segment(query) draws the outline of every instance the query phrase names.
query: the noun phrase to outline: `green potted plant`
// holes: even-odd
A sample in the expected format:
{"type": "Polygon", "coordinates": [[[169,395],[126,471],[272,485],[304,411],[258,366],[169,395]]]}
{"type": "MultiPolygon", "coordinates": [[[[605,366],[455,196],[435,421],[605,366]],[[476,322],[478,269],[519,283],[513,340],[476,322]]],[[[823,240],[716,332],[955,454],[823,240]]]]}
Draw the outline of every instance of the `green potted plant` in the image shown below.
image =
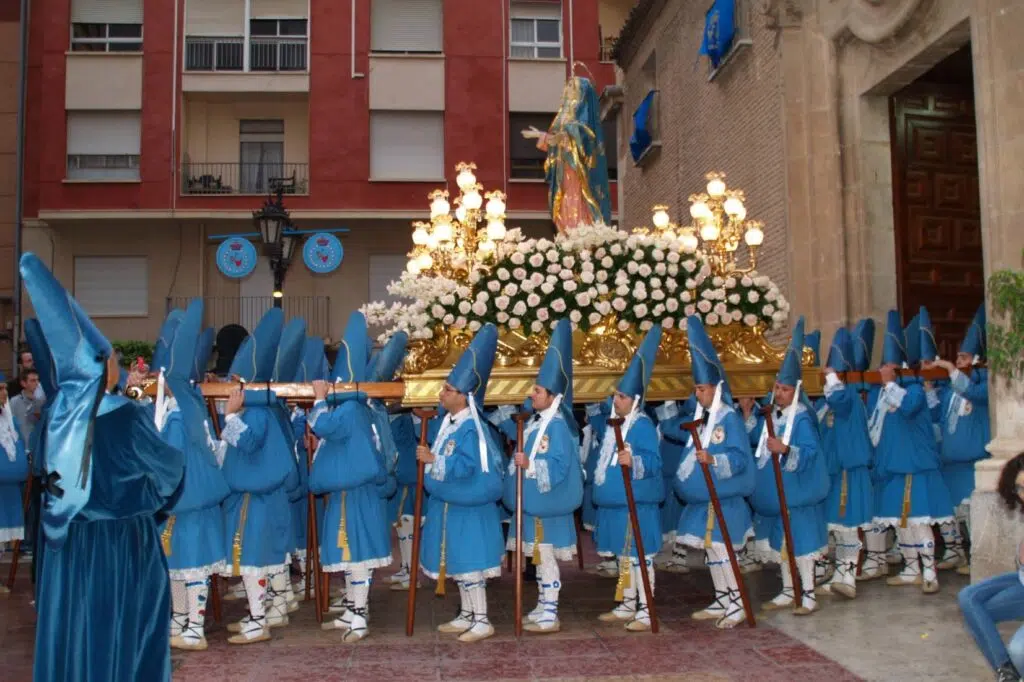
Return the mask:
{"type": "MultiPolygon", "coordinates": [[[[988,294],[995,320],[987,324],[987,352],[989,368],[996,374],[1012,380],[1024,380],[1024,270],[1003,269],[993,273],[988,279],[988,294]]],[[[1024,251],[1022,251],[1022,262],[1024,262],[1024,251]]]]}

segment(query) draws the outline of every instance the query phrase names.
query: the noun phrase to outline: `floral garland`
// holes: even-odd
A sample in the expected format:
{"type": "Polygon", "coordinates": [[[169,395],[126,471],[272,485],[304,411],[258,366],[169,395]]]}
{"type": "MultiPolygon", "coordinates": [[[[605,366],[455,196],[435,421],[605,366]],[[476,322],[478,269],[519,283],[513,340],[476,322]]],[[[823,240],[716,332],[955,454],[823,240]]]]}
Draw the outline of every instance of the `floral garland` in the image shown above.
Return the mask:
{"type": "Polygon", "coordinates": [[[370,303],[362,308],[370,325],[386,328],[381,340],[402,329],[414,339],[430,339],[438,326],[475,331],[488,321],[502,328],[529,333],[540,333],[565,317],[584,332],[613,318],[622,332],[634,327],[644,332],[659,323],[668,330],[681,325],[686,316],[698,315],[706,326],[740,323],[750,327],[761,325],[773,330],[783,327],[789,315],[789,303],[767,276],[752,274],[724,277],[713,276],[705,254],[685,248],[679,239],[647,234],[629,234],[605,225],[581,226],[568,235],[547,239],[523,239],[519,230],[510,230],[493,255],[471,272],[466,284],[440,276],[404,274],[387,288],[390,294],[407,299],[410,303],[370,303]]]}

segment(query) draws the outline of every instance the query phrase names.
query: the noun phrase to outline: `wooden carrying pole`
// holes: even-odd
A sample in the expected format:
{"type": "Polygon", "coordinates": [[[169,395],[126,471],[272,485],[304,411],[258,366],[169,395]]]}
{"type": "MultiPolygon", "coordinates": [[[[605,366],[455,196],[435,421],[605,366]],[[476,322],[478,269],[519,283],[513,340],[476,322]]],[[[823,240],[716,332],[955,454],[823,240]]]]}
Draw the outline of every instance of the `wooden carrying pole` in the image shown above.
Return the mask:
{"type": "MultiPolygon", "coordinates": [[[[750,627],[756,627],[756,622],[752,606],[736,554],[729,533],[709,465],[704,462],[700,462],[713,510],[725,545],[732,570],[737,582],[747,622],[750,627]]],[[[697,451],[703,450],[698,430],[702,421],[693,421],[682,425],[682,429],[688,431],[691,435],[694,446],[697,451]]]]}
{"type": "MultiPolygon", "coordinates": [[[[412,554],[410,560],[410,582],[407,605],[406,636],[413,636],[414,630],[416,592],[419,569],[420,553],[422,535],[421,524],[425,471],[425,464],[421,461],[417,462],[417,481],[414,502],[412,554]]],[[[419,446],[427,447],[429,420],[436,415],[436,410],[418,409],[413,412],[421,421],[419,446]]]]}
{"type": "MultiPolygon", "coordinates": [[[[317,524],[316,503],[316,496],[307,488],[307,549],[305,583],[305,599],[309,600],[311,589],[315,600],[315,610],[318,623],[323,623],[323,613],[329,609],[329,594],[325,591],[320,562],[319,543],[319,529],[317,524]]],[[[304,439],[306,454],[307,472],[312,473],[313,459],[317,444],[311,428],[307,421],[304,439]]]]}
{"type": "MultiPolygon", "coordinates": [[[[361,391],[369,397],[387,401],[399,401],[403,399],[405,391],[404,383],[400,381],[376,382],[358,383],[340,382],[329,385],[329,390],[334,393],[361,391]]],[[[244,390],[273,390],[277,397],[293,403],[311,403],[315,398],[311,383],[248,382],[241,385],[244,390]]],[[[226,400],[234,389],[239,387],[238,382],[205,382],[199,385],[203,395],[206,399],[226,400]]],[[[155,395],[156,383],[146,386],[145,394],[151,396],[155,395]]]]}
{"type": "MultiPolygon", "coordinates": [[[[802,600],[802,585],[797,566],[788,507],[786,500],[783,482],[781,464],[781,456],[777,453],[772,453],[772,460],[780,506],[780,514],[783,525],[785,546],[794,594],[794,610],[800,607],[802,600]]],[[[768,433],[771,438],[776,438],[771,412],[774,405],[770,405],[762,408],[768,433]]]]}
{"type": "MultiPolygon", "coordinates": [[[[514,560],[515,588],[514,621],[514,631],[517,638],[522,635],[523,550],[523,470],[518,464],[515,468],[516,474],[516,489],[515,526],[516,538],[514,560]]],[[[520,412],[515,415],[517,444],[516,446],[517,452],[524,452],[525,445],[524,434],[524,425],[531,415],[527,413],[520,412]]]]}
{"type": "MultiPolygon", "coordinates": [[[[926,369],[901,369],[896,371],[897,376],[904,377],[913,377],[929,381],[949,379],[948,371],[940,367],[926,369]]],[[[879,370],[861,372],[851,371],[836,374],[847,383],[857,383],[881,385],[883,383],[879,370]]],[[[823,371],[821,376],[824,381],[825,375],[823,371]]]]}
{"type": "MultiPolygon", "coordinates": [[[[651,623],[651,633],[658,633],[659,629],[650,581],[647,571],[646,556],[633,492],[631,476],[631,464],[621,464],[623,482],[627,503],[629,517],[638,555],[642,585],[646,599],[651,623]]],[[[620,428],[625,421],[621,418],[608,419],[607,424],[613,427],[618,451],[624,451],[626,447],[620,428]]]]}
{"type": "MultiPolygon", "coordinates": [[[[222,602],[219,589],[221,577],[216,575],[211,575],[209,582],[209,599],[213,613],[214,621],[218,623],[222,622],[222,602]]],[[[205,400],[212,429],[217,440],[221,440],[221,426],[218,413],[217,413],[215,400],[210,399],[205,400]]]]}

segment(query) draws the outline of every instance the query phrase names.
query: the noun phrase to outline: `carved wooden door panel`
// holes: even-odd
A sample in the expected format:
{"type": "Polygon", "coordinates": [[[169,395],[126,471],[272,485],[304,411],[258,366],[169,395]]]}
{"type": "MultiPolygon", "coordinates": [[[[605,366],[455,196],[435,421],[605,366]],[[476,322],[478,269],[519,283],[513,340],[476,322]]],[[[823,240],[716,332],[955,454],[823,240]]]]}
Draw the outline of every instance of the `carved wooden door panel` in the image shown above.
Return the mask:
{"type": "Polygon", "coordinates": [[[973,93],[962,88],[918,83],[891,97],[893,183],[898,303],[905,325],[923,304],[929,311],[942,357],[950,360],[955,355],[967,326],[984,298],[984,287],[978,181],[977,152],[973,93]]]}

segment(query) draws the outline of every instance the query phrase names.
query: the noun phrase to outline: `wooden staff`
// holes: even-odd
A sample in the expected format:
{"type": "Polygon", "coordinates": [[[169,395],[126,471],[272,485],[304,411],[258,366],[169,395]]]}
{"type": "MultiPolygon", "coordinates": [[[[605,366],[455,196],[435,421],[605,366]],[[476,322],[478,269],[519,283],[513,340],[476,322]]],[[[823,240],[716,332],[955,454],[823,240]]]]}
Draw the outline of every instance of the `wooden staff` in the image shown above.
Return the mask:
{"type": "MultiPolygon", "coordinates": [[[[658,633],[659,629],[650,581],[646,568],[646,557],[632,486],[630,464],[621,464],[623,482],[627,503],[629,517],[638,555],[643,589],[646,599],[651,621],[651,633],[658,633]]],[[[607,424],[613,427],[618,451],[624,451],[626,447],[621,430],[624,419],[620,418],[608,419],[607,424]]]]}
{"type": "MultiPolygon", "coordinates": [[[[899,369],[894,371],[897,377],[914,377],[930,381],[948,379],[950,374],[943,368],[937,366],[925,369],[899,369]]],[[[875,370],[860,372],[852,371],[837,373],[838,376],[848,383],[874,384],[879,385],[883,383],[880,372],[875,370]]],[[[823,382],[826,376],[822,371],[821,375],[823,382]]]]}
{"type": "MultiPolygon", "coordinates": [[[[515,590],[514,631],[517,638],[522,635],[522,602],[523,580],[523,469],[517,464],[515,468],[516,474],[516,497],[515,516],[516,538],[514,558],[515,590]]],[[[515,415],[517,442],[517,452],[524,452],[525,445],[524,434],[524,423],[531,417],[530,413],[520,412],[515,415]]],[[[533,541],[537,542],[536,536],[533,541]]]]}
{"type": "MultiPolygon", "coordinates": [[[[788,507],[786,500],[783,482],[781,464],[781,455],[777,453],[772,453],[772,460],[780,506],[781,519],[783,524],[784,536],[787,552],[787,559],[791,574],[794,593],[794,609],[800,608],[802,600],[802,586],[800,576],[797,567],[788,507]]],[[[768,434],[772,438],[776,438],[771,412],[774,405],[768,405],[762,409],[768,434]]]]}
{"type": "MultiPolygon", "coordinates": [[[[709,465],[704,462],[700,462],[710,499],[728,556],[732,570],[737,582],[748,625],[752,628],[756,626],[755,616],[738,560],[729,533],[709,465]]],[[[688,431],[691,435],[694,446],[697,451],[703,450],[698,430],[702,423],[698,420],[683,424],[681,428],[688,431]]]]}
{"type": "MultiPolygon", "coordinates": [[[[321,569],[319,550],[319,544],[316,508],[316,497],[307,486],[307,552],[305,576],[305,599],[309,601],[311,589],[313,591],[315,611],[318,624],[323,622],[323,614],[329,609],[329,595],[326,590],[321,569]]],[[[306,450],[307,472],[312,473],[313,459],[316,447],[316,439],[307,421],[304,438],[304,442],[306,450]]]]}
{"type": "MultiPolygon", "coordinates": [[[[415,606],[416,591],[420,557],[420,550],[422,535],[421,524],[425,471],[425,464],[418,460],[417,483],[414,502],[412,555],[410,561],[410,584],[407,605],[406,634],[410,637],[414,634],[415,606]]],[[[412,412],[421,420],[419,446],[427,447],[429,420],[437,414],[436,410],[428,409],[417,409],[412,412]]]]}
{"type": "MultiPolygon", "coordinates": [[[[332,392],[344,392],[361,391],[369,397],[392,401],[400,401],[404,396],[404,383],[399,380],[389,382],[368,382],[364,383],[342,382],[330,384],[329,387],[332,392]]],[[[245,382],[242,387],[247,390],[273,390],[277,397],[292,403],[308,403],[314,399],[312,383],[245,382]]],[[[237,382],[205,382],[198,385],[206,399],[227,399],[233,389],[237,387],[237,382]]],[[[156,382],[145,387],[143,394],[153,396],[156,392],[156,382]]]]}
{"type": "Polygon", "coordinates": [[[584,530],[582,524],[582,509],[577,509],[574,513],[574,519],[576,534],[577,536],[576,541],[578,564],[579,570],[584,570],[583,545],[583,541],[582,539],[584,530]]]}
{"type": "MultiPolygon", "coordinates": [[[[220,594],[219,583],[220,576],[213,574],[209,578],[209,598],[214,622],[218,623],[222,622],[222,602],[220,594]]],[[[205,402],[210,419],[211,427],[217,440],[221,440],[221,428],[216,409],[216,405],[214,399],[206,399],[205,402]]]]}
{"type": "MultiPolygon", "coordinates": [[[[23,509],[23,532],[28,530],[27,525],[24,521],[28,519],[28,512],[30,500],[30,494],[33,482],[31,457],[29,455],[28,460],[28,472],[24,486],[22,505],[23,509]]],[[[21,551],[22,540],[15,540],[13,546],[12,553],[11,566],[9,572],[7,584],[8,590],[13,590],[21,551]]],[[[39,551],[37,546],[34,551],[39,551]]]]}

